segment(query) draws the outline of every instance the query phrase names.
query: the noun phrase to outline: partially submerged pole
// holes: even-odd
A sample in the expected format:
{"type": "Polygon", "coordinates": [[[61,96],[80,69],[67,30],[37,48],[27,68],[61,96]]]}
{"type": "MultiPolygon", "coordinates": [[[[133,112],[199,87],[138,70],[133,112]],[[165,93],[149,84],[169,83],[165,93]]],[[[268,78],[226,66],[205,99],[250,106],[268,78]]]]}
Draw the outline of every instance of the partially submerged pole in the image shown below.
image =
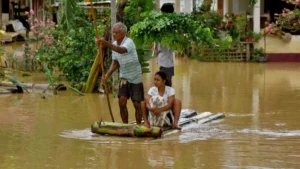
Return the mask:
{"type": "Polygon", "coordinates": [[[161,137],[162,135],[162,130],[160,127],[156,127],[152,126],[151,128],[144,127],[146,126],[132,124],[116,123],[99,121],[98,122],[94,122],[91,126],[91,131],[92,133],[103,134],[113,135],[120,136],[127,136],[146,137],[161,137]]]}
{"type": "MultiPolygon", "coordinates": [[[[91,72],[90,72],[87,83],[85,87],[85,92],[92,92],[96,83],[96,78],[97,80],[100,71],[100,67],[101,65],[102,75],[104,75],[105,74],[104,67],[102,52],[102,47],[100,44],[98,47],[98,52],[97,57],[96,57],[92,66],[91,72]]],[[[92,0],[90,0],[91,5],[92,15],[94,23],[94,27],[97,40],[98,39],[100,38],[99,35],[96,20],[96,18],[93,6],[92,0]]],[[[114,118],[112,112],[110,103],[108,87],[106,82],[104,82],[105,91],[108,104],[109,110],[111,117],[111,118],[114,123],[114,118]]]]}

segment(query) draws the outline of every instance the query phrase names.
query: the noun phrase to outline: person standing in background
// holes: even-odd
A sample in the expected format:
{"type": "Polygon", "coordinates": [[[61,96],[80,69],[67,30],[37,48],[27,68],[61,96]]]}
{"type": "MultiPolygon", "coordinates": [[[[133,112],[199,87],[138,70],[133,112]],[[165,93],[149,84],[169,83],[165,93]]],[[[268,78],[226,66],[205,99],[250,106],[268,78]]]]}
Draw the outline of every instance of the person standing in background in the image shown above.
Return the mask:
{"type": "MultiPolygon", "coordinates": [[[[164,72],[167,76],[168,83],[171,87],[172,85],[172,76],[174,76],[174,63],[173,52],[172,50],[165,47],[160,44],[159,44],[155,47],[157,48],[158,56],[157,63],[160,67],[160,71],[164,72]]],[[[161,8],[161,12],[166,13],[172,13],[174,12],[174,8],[172,3],[164,3],[161,8]]]]}

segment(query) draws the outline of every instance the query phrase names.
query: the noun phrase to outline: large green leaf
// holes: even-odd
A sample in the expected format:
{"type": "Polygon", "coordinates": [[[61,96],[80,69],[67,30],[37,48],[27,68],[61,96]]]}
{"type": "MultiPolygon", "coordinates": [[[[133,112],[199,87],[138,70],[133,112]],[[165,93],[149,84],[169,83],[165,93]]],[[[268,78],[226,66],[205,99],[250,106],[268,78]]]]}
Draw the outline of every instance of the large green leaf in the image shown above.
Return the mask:
{"type": "Polygon", "coordinates": [[[65,29],[69,29],[73,26],[72,25],[73,20],[74,22],[75,16],[74,12],[76,7],[76,2],[77,4],[78,0],[62,0],[62,16],[61,23],[65,29]]]}
{"type": "Polygon", "coordinates": [[[49,86],[55,87],[54,86],[54,79],[51,73],[51,72],[48,67],[47,64],[44,64],[43,67],[45,72],[46,78],[47,76],[49,86]]]}
{"type": "Polygon", "coordinates": [[[82,96],[84,96],[84,93],[81,92],[77,89],[70,86],[67,87],[69,88],[73,91],[77,93],[82,96]]]}

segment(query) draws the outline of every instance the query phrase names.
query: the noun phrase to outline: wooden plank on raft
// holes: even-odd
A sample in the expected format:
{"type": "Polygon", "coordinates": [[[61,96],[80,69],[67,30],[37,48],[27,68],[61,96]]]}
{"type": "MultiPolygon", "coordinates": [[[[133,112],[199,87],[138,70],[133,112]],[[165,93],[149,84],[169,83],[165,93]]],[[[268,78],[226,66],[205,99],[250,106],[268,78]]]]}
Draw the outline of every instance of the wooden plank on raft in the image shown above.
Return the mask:
{"type": "MultiPolygon", "coordinates": [[[[184,126],[193,122],[196,122],[202,119],[207,118],[207,117],[212,115],[212,113],[210,112],[204,112],[202,113],[198,113],[194,116],[193,116],[190,118],[180,118],[179,123],[180,126],[184,126]]],[[[171,127],[165,127],[164,126],[163,131],[174,130],[171,127]]]]}
{"type": "MultiPolygon", "coordinates": [[[[193,117],[193,122],[197,123],[199,125],[203,124],[216,120],[224,118],[226,116],[222,113],[219,113],[213,114],[208,112],[204,112],[204,113],[198,115],[198,118],[197,116],[193,117]]],[[[173,134],[178,132],[178,130],[174,129],[168,129],[170,130],[165,130],[163,134],[165,136],[166,136],[172,133],[173,134]]],[[[182,126],[184,126],[183,124],[182,126]]]]}

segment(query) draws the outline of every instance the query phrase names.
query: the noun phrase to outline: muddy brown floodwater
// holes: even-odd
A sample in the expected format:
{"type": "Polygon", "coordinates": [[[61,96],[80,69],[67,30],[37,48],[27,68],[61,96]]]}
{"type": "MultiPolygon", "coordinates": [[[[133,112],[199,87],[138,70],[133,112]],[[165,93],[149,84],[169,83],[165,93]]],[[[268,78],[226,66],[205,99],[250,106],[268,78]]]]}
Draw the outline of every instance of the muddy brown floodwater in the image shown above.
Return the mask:
{"type": "MultiPolygon", "coordinates": [[[[196,169],[201,168],[224,169],[273,169],[278,168],[293,169],[300,168],[300,63],[219,63],[201,62],[184,58],[176,58],[175,76],[173,82],[177,97],[182,100],[183,108],[195,109],[200,112],[221,112],[226,115],[225,119],[203,125],[193,124],[184,127],[182,132],[156,139],[99,136],[91,133],[90,128],[91,123],[101,119],[110,122],[110,117],[105,95],[97,94],[88,94],[82,97],[74,93],[61,91],[58,95],[47,95],[45,99],[41,99],[41,93],[5,95],[0,95],[0,168],[7,169],[57,169],[94,169],[99,168],[112,169],[119,168],[142,169],[155,168],[196,169]]],[[[144,75],[145,92],[152,86],[154,73],[158,68],[154,58],[150,65],[151,73],[144,75]]],[[[111,97],[111,104],[115,119],[120,122],[118,103],[117,99],[111,97]]],[[[43,75],[36,75],[33,77],[26,77],[34,82],[48,82],[43,75]]],[[[133,104],[129,101],[130,121],[134,120],[133,104]]]]}

